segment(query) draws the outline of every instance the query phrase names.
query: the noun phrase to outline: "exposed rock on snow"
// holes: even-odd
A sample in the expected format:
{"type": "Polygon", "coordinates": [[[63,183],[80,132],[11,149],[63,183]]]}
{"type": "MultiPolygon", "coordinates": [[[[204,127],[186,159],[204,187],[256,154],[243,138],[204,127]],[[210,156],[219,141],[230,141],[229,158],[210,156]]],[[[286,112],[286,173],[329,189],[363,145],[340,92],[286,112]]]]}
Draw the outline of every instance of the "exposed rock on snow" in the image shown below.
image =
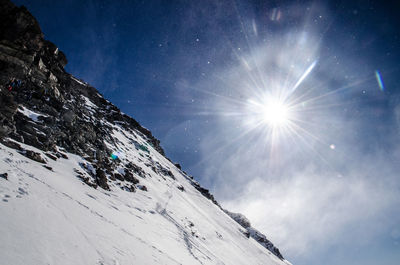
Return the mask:
{"type": "Polygon", "coordinates": [[[274,246],[273,243],[268,240],[265,235],[260,232],[252,227],[250,221],[242,214],[229,212],[228,210],[224,210],[228,215],[244,228],[247,230],[243,232],[245,235],[254,239],[281,259],[284,259],[279,250],[279,249],[274,246]]]}
{"type": "Polygon", "coordinates": [[[4,174],[0,174],[0,178],[2,178],[6,180],[8,180],[8,173],[2,173],[4,174]]]}

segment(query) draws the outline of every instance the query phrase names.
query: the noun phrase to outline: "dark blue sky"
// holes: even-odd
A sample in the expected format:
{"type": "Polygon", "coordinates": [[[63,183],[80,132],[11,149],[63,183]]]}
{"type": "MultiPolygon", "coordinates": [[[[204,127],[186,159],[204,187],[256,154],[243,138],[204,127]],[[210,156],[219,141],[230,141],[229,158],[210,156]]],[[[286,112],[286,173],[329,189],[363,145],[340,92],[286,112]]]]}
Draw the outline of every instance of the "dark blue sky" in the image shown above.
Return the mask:
{"type": "Polygon", "coordinates": [[[398,175],[400,154],[400,91],[398,80],[400,73],[400,39],[398,11],[400,6],[392,1],[134,1],[33,1],[17,0],[16,5],[25,5],[38,20],[47,39],[53,42],[66,54],[69,61],[66,70],[94,86],[109,100],[153,132],[171,159],[182,164],[185,170],[214,192],[216,197],[231,209],[244,212],[260,230],[265,231],[294,264],[399,264],[400,214],[398,210],[400,183],[398,175]],[[251,127],[254,112],[248,110],[250,100],[258,100],[274,88],[284,92],[294,85],[308,69],[312,69],[290,98],[301,102],[301,109],[297,108],[295,125],[280,135],[282,142],[270,137],[271,129],[264,125],[251,127]],[[385,89],[379,89],[376,73],[380,74],[385,89]]]}

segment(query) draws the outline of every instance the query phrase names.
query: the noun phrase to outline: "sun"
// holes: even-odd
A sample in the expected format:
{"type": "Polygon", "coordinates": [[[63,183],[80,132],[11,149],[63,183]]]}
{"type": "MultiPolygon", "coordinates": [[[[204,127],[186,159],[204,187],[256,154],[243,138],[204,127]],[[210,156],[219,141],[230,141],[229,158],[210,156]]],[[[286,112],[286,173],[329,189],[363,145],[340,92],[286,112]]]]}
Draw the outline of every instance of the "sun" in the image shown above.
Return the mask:
{"type": "Polygon", "coordinates": [[[252,99],[247,101],[248,110],[247,110],[250,120],[253,120],[256,124],[273,129],[285,128],[289,127],[294,114],[294,110],[290,104],[286,102],[285,98],[284,98],[269,94],[265,94],[257,99],[252,99]]]}
{"type": "Polygon", "coordinates": [[[261,108],[262,118],[263,122],[270,126],[274,127],[278,127],[282,126],[287,125],[290,119],[290,111],[289,106],[280,100],[276,98],[271,98],[262,105],[261,108]]]}

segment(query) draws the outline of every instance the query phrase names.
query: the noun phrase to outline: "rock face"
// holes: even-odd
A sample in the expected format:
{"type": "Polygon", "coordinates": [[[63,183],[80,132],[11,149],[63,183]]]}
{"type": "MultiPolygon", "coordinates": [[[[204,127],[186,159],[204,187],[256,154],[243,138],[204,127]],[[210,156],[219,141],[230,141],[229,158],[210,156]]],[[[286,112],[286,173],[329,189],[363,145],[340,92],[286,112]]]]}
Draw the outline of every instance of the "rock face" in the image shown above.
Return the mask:
{"type": "MultiPolygon", "coordinates": [[[[0,142],[33,160],[45,164],[47,160],[68,159],[64,152],[68,152],[83,157],[88,163],[80,165],[81,169],[75,169],[76,177],[93,188],[100,187],[105,190],[110,190],[110,183],[117,182],[120,188],[129,192],[148,191],[147,187],[140,184],[140,178],[147,178],[148,174],[139,166],[132,163],[123,164],[113,148],[119,140],[115,135],[115,127],[122,128],[121,133],[127,132],[138,135],[146,141],[139,143],[137,139],[129,138],[130,143],[142,152],[143,161],[149,161],[146,165],[162,177],[175,180],[174,174],[149,156],[148,145],[164,156],[164,152],[159,142],[150,131],[144,128],[134,119],[124,114],[115,106],[108,101],[93,87],[67,73],[64,68],[67,63],[66,56],[52,42],[46,41],[38,23],[25,7],[18,7],[7,0],[0,0],[0,142]],[[45,152],[46,159],[36,152],[22,148],[18,142],[34,147],[45,152]]],[[[281,259],[283,258],[278,249],[262,234],[250,226],[250,222],[244,216],[224,211],[232,218],[248,231],[249,235],[281,259]]],[[[176,164],[177,168],[200,193],[222,209],[211,193],[183,171],[180,165],[176,164]]],[[[1,174],[0,178],[7,179],[7,174],[1,174]]],[[[185,191],[182,185],[178,190],[185,191]]],[[[44,165],[48,170],[52,168],[44,165]]]]}
{"type": "Polygon", "coordinates": [[[246,229],[245,233],[247,237],[251,237],[254,239],[277,256],[278,257],[283,260],[284,259],[279,250],[279,249],[274,246],[273,243],[268,240],[265,235],[260,232],[252,227],[250,222],[243,214],[237,213],[233,213],[226,210],[224,210],[228,215],[244,228],[246,229]]]}
{"type": "MultiPolygon", "coordinates": [[[[153,137],[150,131],[140,126],[138,122],[123,113],[116,107],[102,97],[96,89],[65,72],[64,67],[67,63],[65,55],[50,41],[45,40],[38,23],[25,7],[17,7],[7,0],[1,0],[0,21],[0,138],[8,137],[46,151],[57,153],[56,146],[64,147],[66,151],[80,155],[90,160],[96,161],[98,167],[110,171],[112,166],[109,157],[112,152],[103,141],[114,141],[111,135],[111,126],[99,122],[103,120],[112,123],[119,123],[128,130],[137,130],[143,135],[149,144],[162,154],[165,154],[157,139],[153,137]]],[[[101,174],[100,179],[101,187],[106,187],[104,179],[101,174]]]]}

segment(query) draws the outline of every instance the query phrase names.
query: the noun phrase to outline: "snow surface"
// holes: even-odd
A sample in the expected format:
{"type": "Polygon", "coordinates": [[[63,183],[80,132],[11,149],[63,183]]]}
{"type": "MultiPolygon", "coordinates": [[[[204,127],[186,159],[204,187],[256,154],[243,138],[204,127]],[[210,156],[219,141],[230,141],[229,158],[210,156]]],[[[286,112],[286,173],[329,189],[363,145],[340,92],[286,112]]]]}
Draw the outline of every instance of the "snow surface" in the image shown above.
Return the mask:
{"type": "Polygon", "coordinates": [[[22,144],[23,148],[40,153],[52,170],[44,168],[42,164],[26,158],[15,150],[0,144],[0,174],[8,173],[8,180],[0,177],[0,264],[85,264],[244,264],[291,264],[278,258],[252,239],[247,238],[243,233],[243,228],[209,200],[200,194],[187,180],[187,176],[151,147],[136,131],[125,131],[120,127],[113,124],[117,149],[125,152],[122,163],[130,161],[143,168],[147,175],[146,179],[136,176],[149,191],[138,190],[134,193],[122,190],[118,181],[110,185],[111,191],[91,188],[76,177],[75,169],[82,171],[79,163],[88,164],[82,157],[67,153],[68,159],[59,158],[56,162],[47,158],[41,150],[22,144]],[[147,165],[150,161],[170,170],[176,179],[165,177],[156,173],[147,165]],[[148,146],[149,153],[136,149],[133,141],[148,146]],[[184,192],[177,188],[183,186],[184,192]]]}
{"type": "Polygon", "coordinates": [[[78,79],[73,76],[71,76],[72,79],[78,83],[82,85],[86,86],[88,85],[84,82],[78,79]]]}
{"type": "Polygon", "coordinates": [[[88,111],[92,114],[95,113],[97,108],[98,108],[97,105],[96,105],[88,98],[82,95],[81,97],[82,97],[85,102],[85,106],[88,111]]]}
{"type": "Polygon", "coordinates": [[[30,110],[25,107],[21,105],[20,105],[18,109],[18,111],[32,120],[36,122],[38,121],[38,118],[39,116],[48,117],[48,115],[42,114],[40,114],[31,110],[30,110]]]}

